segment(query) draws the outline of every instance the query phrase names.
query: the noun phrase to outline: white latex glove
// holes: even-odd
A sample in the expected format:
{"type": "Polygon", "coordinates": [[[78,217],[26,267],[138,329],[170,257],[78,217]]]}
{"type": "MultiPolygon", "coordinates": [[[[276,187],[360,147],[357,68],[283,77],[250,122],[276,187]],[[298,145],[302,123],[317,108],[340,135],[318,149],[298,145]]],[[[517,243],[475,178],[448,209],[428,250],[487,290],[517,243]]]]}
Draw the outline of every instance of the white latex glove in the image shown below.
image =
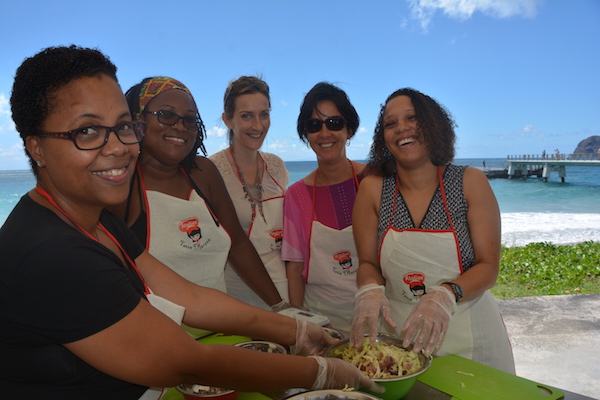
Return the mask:
{"type": "Polygon", "coordinates": [[[340,341],[327,334],[320,326],[302,319],[296,319],[296,341],[294,345],[290,346],[290,351],[292,354],[315,355],[321,355],[325,349],[340,341]]]}
{"type": "Polygon", "coordinates": [[[316,360],[319,366],[317,377],[311,389],[313,390],[328,389],[342,389],[348,387],[357,389],[362,388],[369,390],[376,393],[381,393],[385,392],[385,388],[370,379],[356,367],[341,359],[329,357],[309,356],[316,360]]]}
{"type": "Polygon", "coordinates": [[[289,303],[284,300],[281,300],[279,303],[275,304],[270,307],[272,312],[278,312],[288,308],[292,308],[293,306],[289,303]]]}
{"type": "Polygon", "coordinates": [[[359,288],[355,295],[355,299],[352,324],[350,338],[350,345],[356,348],[361,348],[364,338],[365,328],[368,328],[368,334],[374,342],[377,335],[380,312],[384,319],[391,327],[396,328],[396,325],[392,318],[389,303],[385,295],[385,286],[376,284],[368,284],[359,288]]]}
{"type": "Polygon", "coordinates": [[[456,308],[456,303],[454,294],[442,286],[433,286],[428,289],[426,294],[420,299],[411,312],[405,322],[401,330],[405,335],[403,346],[407,347],[410,343],[414,341],[413,350],[417,353],[423,349],[425,354],[429,355],[436,349],[440,348],[444,339],[449,323],[451,316],[456,308]]]}

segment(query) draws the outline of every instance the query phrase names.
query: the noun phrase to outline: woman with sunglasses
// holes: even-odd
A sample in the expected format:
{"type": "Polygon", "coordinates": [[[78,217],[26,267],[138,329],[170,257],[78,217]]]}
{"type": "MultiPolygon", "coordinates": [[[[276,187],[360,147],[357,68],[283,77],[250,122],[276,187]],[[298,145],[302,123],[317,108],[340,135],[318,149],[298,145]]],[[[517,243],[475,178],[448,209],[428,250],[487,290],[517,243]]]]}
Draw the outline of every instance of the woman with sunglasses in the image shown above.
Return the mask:
{"type": "MultiPolygon", "coordinates": [[[[234,205],[241,225],[259,254],[273,282],[284,300],[281,304],[275,305],[272,309],[279,310],[287,306],[288,288],[285,265],[281,258],[281,248],[283,217],[283,197],[289,181],[289,174],[283,161],[276,155],[259,151],[267,135],[270,125],[270,99],[269,88],[266,82],[254,76],[243,76],[229,83],[224,96],[224,110],[222,118],[228,128],[229,147],[209,157],[221,174],[234,205]]],[[[270,309],[244,282],[228,263],[225,273],[228,294],[249,304],[266,309],[270,309]]]]}
{"type": "Polygon", "coordinates": [[[333,327],[342,330],[350,331],[358,264],[352,233],[352,209],[365,164],[349,160],[346,155],[346,147],[359,127],[359,116],[344,91],[330,83],[322,82],[315,85],[306,95],[301,106],[297,124],[298,135],[316,154],[318,167],[306,177],[290,186],[285,196],[284,211],[284,230],[282,256],[286,263],[289,286],[290,303],[297,307],[303,307],[329,318],[333,327]]]}
{"type": "MultiPolygon", "coordinates": [[[[184,84],[170,77],[153,77],[145,79],[128,90],[126,96],[133,119],[147,123],[147,132],[142,142],[137,167],[133,179],[129,198],[117,211],[145,245],[147,251],[187,279],[197,284],[226,292],[225,268],[227,261],[268,306],[282,304],[282,299],[270,278],[257,252],[240,225],[236,212],[219,172],[208,158],[197,155],[199,149],[206,156],[203,143],[205,129],[192,94],[184,84]]],[[[190,333],[197,336],[204,334],[190,329],[190,333]]]]}
{"type": "Polygon", "coordinates": [[[246,305],[217,290],[201,287],[184,279],[146,252],[135,236],[120,219],[104,209],[126,200],[146,124],[133,121],[116,77],[116,68],[100,51],[72,46],[46,49],[23,62],[16,73],[10,101],[15,125],[22,138],[37,181],[37,186],[20,200],[0,230],[0,246],[3,256],[0,280],[0,382],[4,398],[59,399],[158,399],[162,390],[149,388],[197,383],[246,391],[271,391],[292,388],[342,388],[346,385],[379,388],[355,367],[338,359],[263,353],[228,345],[204,345],[193,339],[179,326],[181,320],[190,325],[223,332],[240,334],[285,344],[300,352],[316,354],[334,342],[319,326],[246,305]],[[30,235],[33,225],[37,235],[30,235]]]}
{"type": "Polygon", "coordinates": [[[380,328],[396,336],[404,336],[404,346],[414,343],[414,350],[430,354],[437,350],[437,355],[455,354],[514,374],[514,365],[509,339],[496,302],[489,290],[495,283],[498,275],[500,248],[500,214],[494,194],[485,175],[477,169],[450,164],[454,157],[455,124],[449,112],[431,97],[406,87],[391,94],[382,107],[375,130],[367,168],[369,172],[359,190],[354,209],[354,234],[359,256],[358,286],[351,340],[353,345],[360,348],[365,330],[373,338],[380,328]],[[381,326],[379,318],[381,312],[386,322],[381,326]]]}

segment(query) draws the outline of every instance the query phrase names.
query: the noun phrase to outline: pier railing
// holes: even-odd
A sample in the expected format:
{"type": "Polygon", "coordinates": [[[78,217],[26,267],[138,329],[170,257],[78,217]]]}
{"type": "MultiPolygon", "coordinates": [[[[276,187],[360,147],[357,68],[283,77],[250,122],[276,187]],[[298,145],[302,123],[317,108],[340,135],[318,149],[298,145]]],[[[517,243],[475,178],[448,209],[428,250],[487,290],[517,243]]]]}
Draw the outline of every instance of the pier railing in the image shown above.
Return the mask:
{"type": "Polygon", "coordinates": [[[600,167],[600,158],[598,154],[582,153],[565,154],[558,153],[554,154],[525,155],[511,156],[507,156],[507,178],[535,176],[542,177],[546,183],[552,171],[557,171],[562,182],[565,182],[566,172],[566,166],[591,166],[600,167]]]}
{"type": "Polygon", "coordinates": [[[508,155],[506,160],[526,160],[528,161],[541,160],[545,161],[560,160],[564,161],[569,160],[581,160],[583,161],[600,160],[599,155],[591,153],[579,153],[565,154],[559,153],[557,154],[536,154],[514,155],[508,155]]]}

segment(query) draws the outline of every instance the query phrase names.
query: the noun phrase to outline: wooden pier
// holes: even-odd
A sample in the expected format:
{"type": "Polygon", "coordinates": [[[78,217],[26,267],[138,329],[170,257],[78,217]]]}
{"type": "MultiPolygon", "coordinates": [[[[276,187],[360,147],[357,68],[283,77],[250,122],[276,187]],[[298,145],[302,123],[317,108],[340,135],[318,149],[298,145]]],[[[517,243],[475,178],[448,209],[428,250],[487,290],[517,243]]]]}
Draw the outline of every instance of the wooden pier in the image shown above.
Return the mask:
{"type": "MultiPolygon", "coordinates": [[[[562,182],[565,182],[567,166],[589,166],[600,167],[600,158],[595,154],[553,154],[551,155],[530,155],[508,156],[506,161],[505,176],[499,176],[499,171],[494,171],[497,176],[494,177],[523,178],[532,176],[541,177],[546,183],[552,171],[553,172],[558,172],[562,182]]],[[[485,173],[489,178],[493,177],[485,173]]]]}

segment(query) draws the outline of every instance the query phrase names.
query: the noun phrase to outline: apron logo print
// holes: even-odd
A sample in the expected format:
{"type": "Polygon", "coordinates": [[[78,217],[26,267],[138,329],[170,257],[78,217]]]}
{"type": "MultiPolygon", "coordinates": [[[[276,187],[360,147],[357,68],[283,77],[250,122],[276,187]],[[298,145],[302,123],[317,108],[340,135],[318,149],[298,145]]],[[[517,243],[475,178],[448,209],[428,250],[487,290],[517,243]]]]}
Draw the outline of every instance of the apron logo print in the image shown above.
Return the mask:
{"type": "Polygon", "coordinates": [[[349,275],[354,273],[357,271],[351,271],[353,265],[351,256],[351,252],[347,250],[343,250],[334,254],[333,257],[338,263],[340,267],[334,266],[334,272],[341,275],[349,275]]]}
{"type": "Polygon", "coordinates": [[[283,234],[283,230],[281,229],[277,229],[270,232],[270,236],[275,239],[275,249],[271,248],[273,250],[280,249],[282,245],[283,234]]]}
{"type": "Polygon", "coordinates": [[[179,224],[179,230],[187,234],[187,235],[194,243],[198,243],[202,237],[201,232],[199,225],[199,219],[194,217],[186,219],[179,224]]]}
{"type": "Polygon", "coordinates": [[[405,290],[404,292],[405,297],[410,300],[415,301],[425,294],[426,294],[425,277],[424,273],[415,271],[408,273],[403,276],[403,281],[409,288],[412,293],[412,299],[405,290]]]}

